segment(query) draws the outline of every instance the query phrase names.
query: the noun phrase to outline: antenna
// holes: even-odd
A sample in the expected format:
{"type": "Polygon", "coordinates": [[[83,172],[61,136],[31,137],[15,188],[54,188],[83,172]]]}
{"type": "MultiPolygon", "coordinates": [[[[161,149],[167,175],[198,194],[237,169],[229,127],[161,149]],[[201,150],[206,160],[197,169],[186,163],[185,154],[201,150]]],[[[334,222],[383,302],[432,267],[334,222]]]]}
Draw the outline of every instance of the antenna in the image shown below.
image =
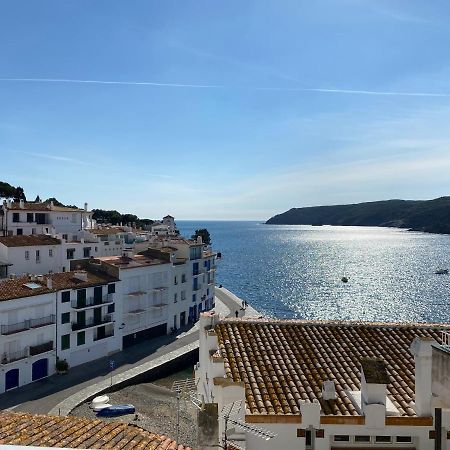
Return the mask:
{"type": "Polygon", "coordinates": [[[233,418],[230,416],[236,416],[241,410],[243,401],[239,400],[224,406],[219,416],[224,419],[224,428],[223,449],[228,449],[228,443],[230,443],[238,450],[245,450],[241,444],[237,444],[235,441],[228,439],[228,422],[243,430],[251,433],[258,437],[267,441],[277,436],[277,434],[265,429],[257,427],[251,424],[233,418]]]}
{"type": "Polygon", "coordinates": [[[191,378],[186,378],[188,379],[174,381],[172,385],[172,391],[176,393],[177,403],[177,413],[176,442],[179,442],[180,412],[180,402],[181,398],[191,401],[198,409],[201,409],[202,402],[197,393],[197,386],[195,380],[191,378]]]}

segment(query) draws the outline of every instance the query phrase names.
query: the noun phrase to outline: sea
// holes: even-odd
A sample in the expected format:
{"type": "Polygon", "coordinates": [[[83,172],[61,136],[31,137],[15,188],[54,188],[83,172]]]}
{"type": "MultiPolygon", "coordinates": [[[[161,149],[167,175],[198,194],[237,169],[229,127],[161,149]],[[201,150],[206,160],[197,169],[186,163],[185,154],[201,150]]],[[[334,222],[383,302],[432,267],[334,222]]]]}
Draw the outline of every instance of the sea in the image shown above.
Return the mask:
{"type": "Polygon", "coordinates": [[[205,228],[210,232],[213,250],[221,252],[222,258],[217,262],[216,284],[221,284],[249,303],[263,315],[278,318],[295,318],[313,320],[346,320],[412,322],[450,322],[450,275],[438,275],[434,272],[439,268],[450,268],[450,236],[415,232],[395,228],[319,226],[266,225],[261,222],[247,221],[176,221],[181,234],[190,237],[197,228],[205,228]],[[348,277],[348,283],[341,282],[342,277],[348,277]]]}

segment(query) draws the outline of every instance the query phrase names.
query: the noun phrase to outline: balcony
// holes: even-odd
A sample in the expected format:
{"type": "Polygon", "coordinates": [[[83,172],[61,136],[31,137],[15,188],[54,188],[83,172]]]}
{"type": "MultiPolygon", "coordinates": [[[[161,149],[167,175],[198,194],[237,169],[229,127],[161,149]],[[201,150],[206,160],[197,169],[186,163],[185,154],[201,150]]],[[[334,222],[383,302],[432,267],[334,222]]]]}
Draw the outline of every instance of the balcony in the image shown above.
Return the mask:
{"type": "Polygon", "coordinates": [[[43,353],[48,352],[53,350],[53,341],[48,341],[48,342],[41,344],[29,347],[29,352],[30,356],[34,356],[43,353]]]}
{"type": "Polygon", "coordinates": [[[198,276],[202,274],[202,271],[200,270],[193,270],[193,276],[198,276]]]}
{"type": "Polygon", "coordinates": [[[37,328],[53,324],[55,323],[56,317],[55,315],[51,315],[40,318],[25,320],[25,321],[14,324],[5,325],[1,325],[0,332],[3,335],[8,335],[28,330],[33,328],[37,328]]]}
{"type": "Polygon", "coordinates": [[[93,340],[96,341],[108,338],[114,336],[114,330],[112,330],[107,332],[103,335],[101,335],[95,334],[93,340]]]}
{"type": "Polygon", "coordinates": [[[24,349],[16,352],[5,353],[3,354],[0,361],[2,365],[5,365],[28,357],[28,349],[24,349]]]}
{"type": "Polygon", "coordinates": [[[157,286],[159,287],[154,287],[152,290],[152,291],[157,292],[161,292],[166,290],[169,288],[166,286],[157,286]]]}
{"type": "Polygon", "coordinates": [[[77,300],[75,299],[71,301],[71,304],[72,308],[77,309],[86,309],[94,307],[101,305],[106,305],[114,302],[114,299],[113,294],[107,294],[99,298],[91,297],[90,297],[83,301],[77,300]]]}
{"type": "Polygon", "coordinates": [[[101,319],[97,319],[97,320],[93,317],[89,318],[86,320],[82,322],[72,322],[72,331],[76,331],[84,329],[98,326],[106,324],[113,322],[113,315],[111,314],[105,314],[101,319]]]}
{"type": "Polygon", "coordinates": [[[137,315],[145,312],[147,310],[141,309],[133,309],[135,310],[130,310],[126,312],[126,314],[133,315],[137,315]]]}

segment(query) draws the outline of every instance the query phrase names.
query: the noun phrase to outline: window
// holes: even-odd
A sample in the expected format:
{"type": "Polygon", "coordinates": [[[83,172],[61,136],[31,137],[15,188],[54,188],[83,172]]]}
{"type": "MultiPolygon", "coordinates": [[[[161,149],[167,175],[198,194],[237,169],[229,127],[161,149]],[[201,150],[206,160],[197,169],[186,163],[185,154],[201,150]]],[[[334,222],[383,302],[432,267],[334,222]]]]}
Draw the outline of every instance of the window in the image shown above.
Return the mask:
{"type": "Polygon", "coordinates": [[[53,250],[51,249],[49,249],[49,257],[53,257],[53,250]]]}
{"type": "Polygon", "coordinates": [[[81,290],[77,290],[77,306],[80,307],[85,307],[86,305],[86,289],[79,289],[81,290]]]}
{"type": "Polygon", "coordinates": [[[27,213],[27,221],[28,223],[32,223],[34,220],[33,213],[27,213]]]}
{"type": "Polygon", "coordinates": [[[411,443],[412,441],[412,440],[411,436],[397,436],[396,438],[396,442],[399,443],[411,443]]]}
{"type": "Polygon", "coordinates": [[[62,234],[62,238],[67,241],[68,239],[68,235],[66,234],[62,234]]]}
{"type": "Polygon", "coordinates": [[[30,259],[30,253],[29,251],[25,251],[25,259],[28,260],[30,259]]]}
{"type": "Polygon", "coordinates": [[[13,222],[19,222],[20,220],[20,214],[18,213],[13,213],[13,222]]]}
{"type": "Polygon", "coordinates": [[[95,252],[98,252],[98,248],[99,247],[95,246],[95,252]]]}
{"type": "Polygon", "coordinates": [[[178,283],[176,275],[174,278],[174,285],[177,285],[178,283]]]}
{"type": "Polygon", "coordinates": [[[370,442],[370,436],[362,435],[356,435],[355,438],[355,442],[370,442]]]}
{"type": "Polygon", "coordinates": [[[36,250],[35,253],[36,259],[36,263],[40,263],[40,250],[36,250]]]}
{"type": "Polygon", "coordinates": [[[334,442],[349,442],[350,438],[349,439],[349,435],[335,435],[334,438],[334,442]]]}
{"type": "Polygon", "coordinates": [[[109,284],[108,287],[108,294],[116,293],[115,292],[115,284],[113,283],[111,284],[109,284]]]}
{"type": "Polygon", "coordinates": [[[31,234],[34,235],[36,235],[36,228],[32,228],[31,230],[31,234]]]}
{"type": "Polygon", "coordinates": [[[177,303],[177,293],[175,293],[174,296],[174,303],[177,303]]]}
{"type": "Polygon", "coordinates": [[[91,251],[91,247],[87,247],[83,248],[83,254],[84,258],[89,258],[90,256],[91,251]]]}
{"type": "Polygon", "coordinates": [[[392,438],[390,437],[392,436],[386,436],[382,435],[384,436],[376,436],[375,438],[375,442],[378,443],[390,443],[392,438]]]}
{"type": "Polygon", "coordinates": [[[312,430],[305,430],[305,444],[306,448],[311,448],[312,446],[312,430]]]}
{"type": "Polygon", "coordinates": [[[75,249],[68,249],[66,250],[67,254],[67,258],[68,260],[73,259],[74,259],[74,257],[75,249]]]}
{"type": "Polygon", "coordinates": [[[114,303],[110,305],[108,305],[107,309],[107,313],[110,314],[114,313],[115,311],[115,305],[114,303]]]}
{"type": "Polygon", "coordinates": [[[17,228],[17,235],[23,235],[23,229],[21,228],[17,228]]]}
{"type": "Polygon", "coordinates": [[[182,277],[181,282],[184,283],[186,282],[186,275],[184,274],[182,274],[182,277]]]}
{"type": "Polygon", "coordinates": [[[62,324],[69,323],[70,321],[70,312],[66,312],[61,314],[61,322],[62,324]]]}
{"type": "Polygon", "coordinates": [[[186,299],[186,296],[185,291],[181,291],[181,299],[182,301],[186,299]]]}
{"type": "Polygon", "coordinates": [[[192,302],[196,302],[196,294],[193,294],[192,298],[192,302]]]}
{"type": "Polygon", "coordinates": [[[61,302],[64,303],[69,302],[70,300],[70,291],[63,291],[61,295],[61,302]]]}
{"type": "Polygon", "coordinates": [[[77,333],[77,346],[84,345],[85,343],[85,331],[82,331],[77,333]]]}
{"type": "Polygon", "coordinates": [[[70,334],[66,334],[61,336],[61,349],[64,350],[69,349],[70,347],[70,334]]]}

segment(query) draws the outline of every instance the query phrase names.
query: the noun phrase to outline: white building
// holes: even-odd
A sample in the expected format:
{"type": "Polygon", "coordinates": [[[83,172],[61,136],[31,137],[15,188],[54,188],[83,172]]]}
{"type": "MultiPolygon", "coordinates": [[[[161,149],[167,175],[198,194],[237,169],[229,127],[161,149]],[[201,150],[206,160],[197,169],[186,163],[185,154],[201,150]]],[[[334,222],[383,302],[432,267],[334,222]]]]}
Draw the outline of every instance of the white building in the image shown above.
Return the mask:
{"type": "MultiPolygon", "coordinates": [[[[76,271],[42,276],[29,276],[3,281],[0,286],[0,393],[29,383],[48,376],[54,373],[56,358],[65,359],[71,367],[121,350],[121,336],[115,321],[115,288],[119,281],[112,273],[76,271]]],[[[118,314],[121,315],[120,306],[118,314]]]]}
{"type": "Polygon", "coordinates": [[[14,202],[10,200],[5,200],[0,211],[0,232],[3,236],[18,235],[46,234],[63,233],[75,233],[80,230],[92,228],[92,212],[88,210],[87,202],[83,209],[57,206],[50,202],[26,202],[22,200],[18,202],[14,202]]]}
{"type": "MultiPolygon", "coordinates": [[[[196,370],[197,386],[206,403],[217,404],[219,413],[224,406],[242,400],[244,407],[242,414],[233,418],[275,434],[274,438],[265,440],[250,433],[241,433],[231,423],[227,436],[242,442],[247,450],[300,449],[332,450],[345,449],[450,449],[450,354],[449,339],[450,325],[315,322],[262,319],[243,320],[219,319],[217,313],[203,313],[200,320],[200,355],[196,370]]],[[[200,446],[202,450],[216,448],[224,432],[224,420],[219,421],[219,434],[200,446]]]]}

